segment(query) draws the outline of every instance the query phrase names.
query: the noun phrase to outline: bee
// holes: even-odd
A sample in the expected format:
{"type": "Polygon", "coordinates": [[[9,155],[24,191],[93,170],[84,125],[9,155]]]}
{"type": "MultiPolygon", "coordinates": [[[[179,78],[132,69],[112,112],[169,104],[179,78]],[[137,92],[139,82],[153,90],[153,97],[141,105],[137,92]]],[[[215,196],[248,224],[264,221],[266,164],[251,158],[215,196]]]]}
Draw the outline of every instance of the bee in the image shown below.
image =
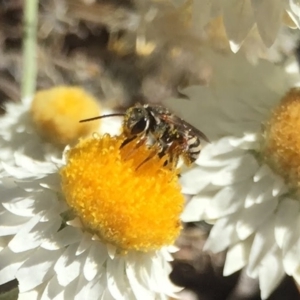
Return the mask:
{"type": "MultiPolygon", "coordinates": [[[[107,117],[120,116],[124,116],[123,127],[123,133],[126,138],[122,146],[124,146],[131,141],[136,140],[136,147],[145,142],[150,142],[151,146],[154,146],[158,149],[157,154],[161,157],[167,155],[168,159],[166,163],[168,165],[172,168],[176,167],[179,157],[182,157],[185,164],[189,166],[197,159],[202,148],[201,143],[201,138],[207,142],[209,141],[205,134],[171,112],[167,108],[157,105],[140,104],[138,103],[128,109],[127,109],[125,113],[118,113],[100,116],[82,120],[79,122],[85,122],[107,117]]],[[[143,163],[150,159],[152,156],[146,159],[143,163]]]]}

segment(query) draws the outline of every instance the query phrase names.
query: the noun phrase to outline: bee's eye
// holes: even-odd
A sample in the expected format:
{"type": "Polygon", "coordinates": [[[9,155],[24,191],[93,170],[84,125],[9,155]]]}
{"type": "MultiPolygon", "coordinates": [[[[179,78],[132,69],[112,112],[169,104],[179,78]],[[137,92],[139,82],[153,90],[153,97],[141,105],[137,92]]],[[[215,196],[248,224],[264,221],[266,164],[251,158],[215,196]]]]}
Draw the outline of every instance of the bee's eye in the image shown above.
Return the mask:
{"type": "Polygon", "coordinates": [[[139,121],[135,123],[131,129],[131,133],[135,135],[136,134],[137,134],[141,133],[147,129],[148,123],[146,118],[143,118],[139,120],[139,121]]]}

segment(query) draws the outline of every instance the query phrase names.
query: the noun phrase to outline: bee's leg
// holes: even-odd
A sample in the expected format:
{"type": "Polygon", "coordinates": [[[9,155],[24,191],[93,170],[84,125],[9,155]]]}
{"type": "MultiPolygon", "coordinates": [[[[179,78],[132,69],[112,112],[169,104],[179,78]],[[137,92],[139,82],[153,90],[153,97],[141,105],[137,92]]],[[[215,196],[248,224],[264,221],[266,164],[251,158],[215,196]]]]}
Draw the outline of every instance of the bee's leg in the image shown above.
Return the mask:
{"type": "Polygon", "coordinates": [[[156,148],[158,149],[154,149],[154,150],[145,160],[140,163],[136,169],[137,170],[144,164],[151,159],[157,155],[161,158],[162,156],[163,158],[163,154],[161,157],[162,150],[163,152],[162,148],[161,143],[160,145],[157,141],[152,147],[152,148],[156,148]]]}
{"type": "Polygon", "coordinates": [[[176,169],[178,162],[179,158],[179,154],[178,153],[174,153],[172,156],[172,159],[171,163],[172,169],[176,169]]]}
{"type": "Polygon", "coordinates": [[[180,153],[181,155],[181,149],[179,144],[175,142],[171,143],[173,144],[168,145],[168,146],[165,150],[165,154],[169,155],[168,156],[168,160],[165,162],[164,166],[166,166],[170,168],[171,169],[175,169],[177,165],[179,158],[180,153]]]}
{"type": "Polygon", "coordinates": [[[187,167],[191,166],[191,165],[195,160],[191,158],[191,157],[190,155],[185,153],[185,154],[182,155],[183,160],[186,166],[189,166],[187,167]]]}
{"type": "Polygon", "coordinates": [[[169,159],[166,163],[165,166],[166,166],[173,170],[174,168],[175,170],[178,162],[179,156],[177,152],[173,152],[169,154],[169,159]]]}
{"type": "Polygon", "coordinates": [[[158,156],[161,158],[167,154],[169,147],[168,145],[163,145],[165,146],[161,146],[161,150],[158,152],[158,156]]]}
{"type": "Polygon", "coordinates": [[[128,143],[137,139],[137,141],[135,145],[127,154],[124,158],[126,160],[128,160],[130,157],[135,151],[137,149],[147,141],[145,140],[147,140],[145,136],[140,136],[136,135],[132,137],[125,140],[122,144],[120,148],[121,148],[125,147],[128,143]]]}
{"type": "Polygon", "coordinates": [[[154,152],[148,156],[145,160],[140,163],[136,169],[137,170],[144,164],[151,159],[156,155],[158,154],[154,152]]]}
{"type": "Polygon", "coordinates": [[[139,137],[136,135],[133,136],[124,140],[120,147],[121,148],[122,148],[135,139],[139,137]]]}
{"type": "Polygon", "coordinates": [[[158,156],[161,158],[165,156],[167,157],[166,161],[165,161],[163,166],[172,168],[173,155],[172,152],[172,144],[163,143],[163,145],[161,142],[161,151],[159,151],[158,156]]]}

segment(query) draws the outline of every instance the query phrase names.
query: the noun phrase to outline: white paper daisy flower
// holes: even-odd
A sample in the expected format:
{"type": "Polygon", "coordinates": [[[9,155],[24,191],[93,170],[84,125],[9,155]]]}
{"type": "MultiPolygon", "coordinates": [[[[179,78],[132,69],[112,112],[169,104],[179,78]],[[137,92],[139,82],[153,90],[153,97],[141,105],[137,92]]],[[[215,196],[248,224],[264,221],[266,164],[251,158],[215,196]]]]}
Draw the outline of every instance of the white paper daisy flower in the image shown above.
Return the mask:
{"type": "MultiPolygon", "coordinates": [[[[289,73],[294,65],[285,68],[261,61],[257,66],[250,65],[242,56],[237,54],[226,58],[211,53],[211,57],[214,62],[216,75],[210,88],[198,87],[190,88],[187,92],[193,101],[182,110],[185,118],[198,127],[211,139],[211,143],[204,147],[194,167],[182,174],[181,181],[183,192],[192,196],[181,218],[187,222],[203,220],[215,223],[205,246],[206,250],[217,252],[228,249],[223,275],[229,275],[246,266],[249,276],[259,279],[262,298],[267,298],[286,274],[293,276],[300,284],[300,237],[298,228],[300,223],[299,172],[300,156],[299,124],[300,110],[300,90],[296,89],[289,90],[299,79],[299,75],[289,73]]],[[[172,100],[168,104],[179,107],[180,102],[172,100]]]]}
{"type": "Polygon", "coordinates": [[[278,34],[281,25],[284,24],[294,28],[300,28],[299,15],[300,17],[300,9],[299,2],[296,0],[282,1],[284,0],[264,0],[260,1],[254,0],[229,0],[223,1],[215,0],[211,1],[203,0],[193,0],[193,14],[194,24],[196,28],[201,28],[209,23],[210,20],[217,17],[222,17],[226,32],[231,48],[234,52],[238,51],[241,45],[250,32],[256,27],[265,45],[269,47],[273,44],[278,34]]]}
{"type": "Polygon", "coordinates": [[[105,135],[84,140],[66,152],[65,161],[57,161],[52,166],[43,164],[37,168],[36,163],[28,158],[19,161],[20,167],[4,166],[9,176],[1,178],[1,187],[0,230],[2,251],[0,253],[0,285],[15,278],[19,281],[19,299],[129,299],[166,299],[181,290],[169,281],[168,276],[171,270],[170,262],[173,243],[181,228],[180,219],[184,201],[181,193],[176,170],[163,167],[164,159],[156,156],[144,163],[146,158],[153,152],[144,145],[136,149],[134,142],[121,147],[124,140],[123,136],[112,137],[105,135]]]}
{"type": "Polygon", "coordinates": [[[33,98],[28,98],[24,99],[18,103],[8,102],[5,106],[5,114],[0,117],[1,126],[0,137],[0,159],[8,163],[14,164],[14,155],[15,151],[21,152],[25,155],[38,161],[49,161],[52,156],[60,156],[65,145],[73,142],[81,137],[99,129],[99,122],[92,122],[83,124],[79,124],[79,120],[99,113],[99,105],[95,99],[81,88],[77,87],[61,86],[49,89],[40,91],[35,94],[33,98]]]}

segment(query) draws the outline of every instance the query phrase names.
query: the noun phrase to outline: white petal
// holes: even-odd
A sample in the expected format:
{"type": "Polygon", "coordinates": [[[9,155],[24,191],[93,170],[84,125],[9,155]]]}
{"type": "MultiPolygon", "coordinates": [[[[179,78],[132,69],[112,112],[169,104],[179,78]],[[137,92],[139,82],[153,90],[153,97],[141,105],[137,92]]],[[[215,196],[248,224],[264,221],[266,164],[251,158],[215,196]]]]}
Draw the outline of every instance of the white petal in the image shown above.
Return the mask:
{"type": "Polygon", "coordinates": [[[26,209],[24,208],[28,206],[28,204],[24,198],[27,198],[27,195],[30,200],[29,194],[25,193],[14,184],[15,185],[11,188],[7,188],[6,186],[1,186],[0,191],[0,195],[1,203],[6,205],[13,201],[17,202],[18,201],[24,201],[24,202],[23,206],[21,202],[20,203],[20,210],[26,209]]]}
{"type": "Polygon", "coordinates": [[[62,293],[61,293],[54,299],[52,300],[60,300],[75,299],[75,297],[77,294],[78,284],[81,277],[77,277],[77,278],[70,283],[70,284],[65,287],[64,288],[62,293]]]}
{"type": "Polygon", "coordinates": [[[6,172],[15,178],[21,179],[29,177],[31,175],[27,170],[17,167],[15,167],[5,163],[6,162],[1,162],[2,166],[6,172]]]}
{"type": "MultiPolygon", "coordinates": [[[[115,300],[111,294],[110,293],[108,289],[106,288],[103,293],[101,298],[99,299],[102,300],[115,300]]],[[[133,296],[132,299],[135,299],[133,296]]],[[[173,1],[175,0],[171,0],[173,1]]]]}
{"type": "Polygon", "coordinates": [[[14,155],[16,164],[21,167],[29,171],[30,173],[35,174],[39,174],[44,172],[47,173],[52,173],[56,171],[56,167],[53,163],[49,162],[40,162],[20,153],[21,152],[15,152],[14,155]]]}
{"type": "Polygon", "coordinates": [[[57,278],[56,276],[53,276],[48,282],[46,287],[41,298],[41,300],[46,300],[59,299],[59,297],[56,297],[63,291],[64,287],[63,287],[58,283],[57,278]]]}
{"type": "Polygon", "coordinates": [[[256,268],[257,268],[265,256],[266,256],[275,249],[278,247],[275,243],[274,231],[275,219],[275,215],[273,217],[266,221],[259,229],[255,234],[249,258],[249,264],[248,262],[247,272],[251,277],[255,277],[257,274],[256,268]]]}
{"type": "Polygon", "coordinates": [[[218,192],[211,200],[208,205],[206,210],[206,214],[209,219],[215,219],[238,211],[243,208],[244,204],[244,198],[247,194],[250,187],[251,181],[247,181],[239,183],[229,186],[225,187],[218,192]]]}
{"type": "MultiPolygon", "coordinates": [[[[150,259],[144,255],[139,254],[139,262],[140,263],[136,264],[136,268],[139,268],[139,270],[137,270],[139,277],[138,277],[141,282],[146,286],[149,286],[149,289],[155,291],[159,290],[158,286],[161,282],[157,283],[157,276],[152,276],[153,272],[157,272],[156,267],[153,262],[157,260],[159,255],[157,253],[153,253],[152,257],[150,259]],[[140,268],[139,267],[139,265],[141,265],[144,267],[140,268]]],[[[171,266],[167,265],[166,268],[165,273],[163,272],[161,273],[166,274],[170,274],[167,270],[167,268],[171,266]]],[[[158,271],[163,269],[162,264],[158,267],[158,271]]],[[[131,259],[133,259],[132,256],[131,254],[131,259]]]]}
{"type": "Polygon", "coordinates": [[[195,167],[182,174],[179,180],[182,187],[182,192],[183,194],[194,195],[196,194],[209,184],[209,174],[204,168],[204,170],[201,168],[195,167]]]}
{"type": "Polygon", "coordinates": [[[299,0],[289,0],[289,3],[290,7],[294,14],[296,14],[298,17],[299,19],[300,15],[300,5],[299,0]]]}
{"type": "Polygon", "coordinates": [[[54,269],[57,275],[57,279],[60,285],[65,286],[66,286],[76,278],[80,275],[80,269],[82,261],[85,257],[84,258],[76,256],[75,255],[78,245],[76,244],[72,244],[74,245],[69,246],[58,259],[54,267],[54,269]]]}
{"type": "Polygon", "coordinates": [[[218,140],[212,145],[207,145],[207,152],[208,150],[211,154],[211,156],[216,156],[228,153],[232,153],[232,151],[239,151],[237,152],[241,151],[235,147],[231,144],[231,139],[226,137],[218,140]]]}
{"type": "Polygon", "coordinates": [[[132,291],[137,299],[150,300],[152,300],[154,295],[153,294],[153,293],[140,283],[137,279],[138,276],[134,263],[128,261],[126,265],[126,274],[128,278],[132,291]]]}
{"type": "Polygon", "coordinates": [[[300,281],[300,268],[298,265],[298,267],[294,273],[293,272],[293,277],[298,285],[299,285],[300,281]]]}
{"type": "Polygon", "coordinates": [[[24,261],[33,253],[30,251],[19,253],[13,253],[9,248],[5,248],[5,249],[1,251],[0,270],[0,284],[3,284],[10,281],[15,279],[15,275],[20,266],[24,263],[24,261]]]}
{"type": "Polygon", "coordinates": [[[5,248],[6,248],[11,238],[9,237],[0,237],[0,252],[5,248]]]}
{"type": "Polygon", "coordinates": [[[36,248],[42,244],[45,239],[58,230],[61,224],[60,216],[50,222],[43,222],[45,223],[40,222],[36,224],[35,217],[32,221],[33,226],[24,226],[14,237],[10,242],[8,246],[12,251],[16,252],[21,252],[36,248]]]}
{"type": "Polygon", "coordinates": [[[237,228],[236,226],[237,233],[240,239],[243,240],[245,239],[253,233],[260,225],[262,223],[268,218],[272,215],[277,206],[277,202],[272,199],[271,200],[271,201],[266,201],[262,203],[254,205],[251,207],[243,210],[237,223],[237,228]]]}
{"type": "Polygon", "coordinates": [[[171,254],[178,252],[180,250],[177,246],[173,245],[169,245],[171,246],[163,247],[161,250],[161,251],[165,257],[167,261],[172,261],[174,260],[171,254]]]}
{"type": "Polygon", "coordinates": [[[269,177],[263,177],[262,179],[255,183],[253,183],[247,195],[245,202],[245,208],[247,208],[251,207],[256,203],[261,203],[273,196],[272,195],[272,188],[269,188],[273,185],[273,180],[269,177]],[[265,193],[265,190],[267,186],[269,189],[269,193],[265,193]]]}
{"type": "MultiPolygon", "coordinates": [[[[287,187],[282,177],[281,177],[273,172],[270,167],[265,164],[263,164],[254,177],[254,182],[262,184],[262,180],[264,181],[264,185],[269,187],[269,188],[272,192],[272,196],[275,197],[287,192],[287,187]],[[269,183],[266,182],[268,179],[269,183]]],[[[258,203],[260,202],[258,201],[254,201],[258,203]]]]}
{"type": "Polygon", "coordinates": [[[19,288],[20,292],[28,291],[34,288],[44,282],[50,279],[53,275],[53,265],[56,260],[60,255],[62,251],[61,250],[53,251],[48,251],[40,248],[36,250],[32,256],[24,263],[16,273],[16,277],[19,282],[19,288]]]}
{"type": "Polygon", "coordinates": [[[91,234],[87,233],[88,232],[83,232],[82,237],[80,243],[76,252],[76,255],[79,255],[84,252],[90,247],[92,243],[91,234]]]}
{"type": "Polygon", "coordinates": [[[283,13],[284,5],[282,0],[251,0],[257,24],[258,30],[263,41],[267,47],[270,47],[274,42],[279,30],[281,24],[283,13]],[[269,15],[266,18],[266,13],[269,15]]]}
{"type": "MultiPolygon", "coordinates": [[[[169,279],[168,276],[171,272],[171,268],[170,264],[163,259],[163,258],[158,251],[157,254],[152,257],[152,264],[149,263],[149,267],[144,269],[146,272],[147,268],[149,273],[148,278],[148,283],[151,278],[152,286],[152,290],[157,293],[160,293],[162,297],[166,294],[172,297],[176,297],[176,293],[182,290],[182,287],[175,286],[169,279]]],[[[139,276],[143,283],[142,276],[143,272],[143,268],[141,268],[137,265],[139,272],[139,276]]],[[[147,264],[144,265],[147,266],[147,264]]]]}
{"type": "Polygon", "coordinates": [[[283,259],[284,271],[285,269],[286,274],[291,276],[296,272],[298,267],[299,267],[299,258],[298,260],[299,253],[299,249],[298,245],[293,245],[286,254],[283,259]]]}
{"type": "Polygon", "coordinates": [[[243,159],[239,159],[235,162],[229,165],[216,174],[213,178],[212,183],[216,185],[223,186],[237,182],[239,182],[251,178],[256,171],[258,167],[258,165],[255,159],[252,155],[248,154],[241,158],[243,159]]]}
{"type": "Polygon", "coordinates": [[[209,250],[215,253],[225,250],[227,247],[233,244],[238,241],[238,240],[235,229],[237,220],[238,220],[238,214],[234,214],[236,215],[232,215],[225,218],[219,219],[213,227],[205,244],[203,250],[209,250]]]}
{"type": "MultiPolygon", "coordinates": [[[[90,300],[96,299],[100,299],[101,294],[103,293],[104,285],[102,282],[102,278],[95,278],[95,279],[87,283],[86,284],[85,288],[83,290],[81,298],[79,298],[77,298],[81,300],[83,296],[87,298],[85,299],[92,299],[90,300]]],[[[66,299],[71,299],[69,298],[68,298],[66,299]]],[[[80,295],[78,296],[80,297],[80,295]]],[[[99,271],[100,273],[100,270],[99,271]]]]}
{"type": "Polygon", "coordinates": [[[276,215],[275,234],[276,241],[280,248],[284,247],[287,232],[289,232],[296,225],[297,217],[299,213],[299,202],[291,199],[285,198],[287,199],[282,200],[279,204],[276,215]]]}
{"type": "Polygon", "coordinates": [[[223,15],[224,23],[227,35],[230,42],[234,42],[234,44],[241,45],[250,30],[254,24],[254,17],[250,1],[244,0],[245,1],[235,0],[222,0],[223,15]]]}
{"type": "Polygon", "coordinates": [[[242,45],[243,44],[236,43],[230,40],[229,41],[230,48],[233,53],[237,53],[240,49],[242,45]]]}
{"type": "Polygon", "coordinates": [[[87,281],[90,281],[94,279],[97,273],[98,267],[99,269],[106,260],[107,260],[108,256],[107,250],[105,246],[104,246],[99,242],[94,241],[91,246],[86,259],[83,270],[84,275],[87,281]]]}
{"type": "Polygon", "coordinates": [[[205,215],[206,208],[211,200],[211,195],[209,194],[203,194],[199,193],[201,194],[196,195],[187,203],[183,212],[181,215],[181,220],[184,222],[195,222],[203,219],[205,215]]]}
{"type": "Polygon", "coordinates": [[[46,249],[53,250],[62,248],[66,246],[80,241],[82,236],[82,233],[80,229],[69,226],[68,226],[52,235],[51,238],[45,240],[41,246],[46,249]]]}
{"type": "Polygon", "coordinates": [[[256,182],[260,181],[262,178],[270,174],[270,167],[268,165],[264,164],[257,170],[257,172],[255,174],[254,178],[253,176],[253,181],[256,182]]]}
{"type": "MultiPolygon", "coordinates": [[[[92,281],[86,281],[84,277],[82,275],[79,279],[76,290],[76,295],[73,300],[92,299],[90,300],[96,299],[100,299],[104,289],[103,283],[106,285],[101,278],[96,278],[92,281]]],[[[71,298],[67,298],[65,299],[69,299],[71,298]]]]}
{"type": "Polygon", "coordinates": [[[97,273],[97,268],[100,268],[105,262],[108,259],[109,255],[107,249],[107,247],[101,243],[97,241],[94,241],[91,246],[85,263],[83,272],[86,279],[87,280],[92,280],[95,276],[96,271],[97,273]],[[89,275],[88,272],[92,272],[89,275]]]}
{"type": "Polygon", "coordinates": [[[237,147],[240,149],[245,150],[254,149],[253,146],[249,148],[249,144],[250,145],[257,142],[260,138],[260,134],[255,132],[246,132],[243,134],[243,138],[230,138],[230,141],[229,141],[232,146],[237,147]]]}
{"type": "Polygon", "coordinates": [[[55,174],[50,174],[44,177],[39,181],[41,186],[45,188],[50,189],[53,191],[61,192],[60,188],[61,180],[58,174],[59,173],[53,173],[55,174]]]}
{"type": "Polygon", "coordinates": [[[81,228],[83,227],[83,225],[80,219],[81,218],[76,217],[75,218],[71,220],[66,222],[66,224],[72,226],[72,227],[81,228]]]}
{"type": "MultiPolygon", "coordinates": [[[[61,201],[60,202],[55,199],[57,201],[52,201],[52,205],[51,208],[50,208],[44,212],[45,211],[41,211],[42,215],[41,222],[46,222],[50,221],[54,218],[61,215],[62,213],[66,211],[67,205],[65,202],[61,201]]],[[[46,193],[44,192],[39,195],[41,196],[45,196],[46,199],[46,193]]],[[[37,194],[37,199],[39,198],[37,194]]]]}
{"type": "MultiPolygon", "coordinates": [[[[101,241],[101,240],[97,234],[93,234],[91,239],[93,240],[91,241],[101,241]]],[[[114,246],[113,245],[114,249],[113,251],[116,252],[116,247],[114,246]]]]}
{"type": "Polygon", "coordinates": [[[117,250],[116,246],[109,244],[106,245],[107,249],[107,252],[110,258],[113,259],[114,259],[114,258],[116,254],[117,250]]]}
{"type": "Polygon", "coordinates": [[[300,249],[300,238],[298,233],[300,229],[300,216],[298,215],[296,216],[298,217],[289,224],[294,225],[294,227],[291,227],[290,230],[286,231],[284,238],[283,249],[282,247],[283,261],[284,269],[288,275],[292,275],[296,270],[300,264],[300,255],[299,257],[300,249]]]}
{"type": "Polygon", "coordinates": [[[1,212],[0,215],[1,221],[0,228],[0,232],[1,236],[12,235],[10,234],[15,234],[21,230],[28,221],[29,219],[26,217],[22,217],[18,216],[18,217],[8,212],[1,212]]]}
{"type": "Polygon", "coordinates": [[[264,260],[261,267],[259,269],[259,280],[261,292],[261,295],[262,299],[266,299],[273,291],[278,285],[284,277],[285,273],[283,268],[281,259],[281,255],[279,251],[275,251],[272,255],[268,255],[264,260]]]}
{"type": "Polygon", "coordinates": [[[107,287],[114,298],[114,299],[118,300],[122,300],[126,298],[127,290],[127,286],[125,283],[124,278],[125,264],[125,260],[121,258],[117,259],[113,259],[115,260],[108,259],[107,262],[107,287]]]}
{"type": "Polygon", "coordinates": [[[299,238],[299,236],[297,233],[300,228],[300,217],[298,213],[297,216],[293,219],[291,219],[289,224],[291,227],[285,232],[284,239],[282,246],[282,252],[284,256],[285,256],[287,252],[288,252],[296,245],[299,238]]]}
{"type": "Polygon", "coordinates": [[[22,189],[27,192],[38,192],[43,191],[43,189],[40,185],[40,184],[37,180],[35,181],[16,180],[15,180],[16,185],[22,189]]]}
{"type": "Polygon", "coordinates": [[[278,176],[277,175],[274,181],[272,195],[275,197],[279,196],[287,192],[288,189],[287,186],[282,178],[278,176]]]}
{"type": "Polygon", "coordinates": [[[84,298],[84,296],[79,292],[82,290],[83,284],[84,284],[88,283],[84,280],[83,276],[79,277],[78,277],[74,280],[68,285],[64,288],[63,298],[64,300],[71,299],[78,299],[78,296],[81,296],[83,300],[84,298]],[[80,280],[81,279],[83,280],[80,280]]]}
{"type": "MultiPolygon", "coordinates": [[[[299,65],[297,61],[292,60],[288,59],[286,64],[285,65],[285,72],[288,74],[295,74],[297,77],[297,75],[299,72],[299,65]]],[[[298,80],[297,79],[299,78],[295,77],[296,82],[292,85],[295,85],[299,86],[297,84],[298,80]]]]}
{"type": "MultiPolygon", "coordinates": [[[[7,202],[3,202],[2,204],[6,210],[7,210],[12,213],[12,214],[21,216],[28,217],[34,216],[34,212],[36,211],[35,203],[35,199],[20,197],[16,199],[11,199],[11,200],[7,202]]],[[[22,193],[23,195],[24,197],[24,193],[22,193]]]]}
{"type": "Polygon", "coordinates": [[[226,255],[226,259],[223,272],[224,276],[228,276],[241,269],[247,264],[250,249],[252,240],[248,238],[248,240],[241,242],[238,243],[231,247],[228,251],[226,255]]]}
{"type": "MultiPolygon", "coordinates": [[[[8,190],[16,187],[15,180],[15,178],[9,177],[0,177],[0,181],[1,187],[2,187],[8,190]]],[[[0,189],[0,193],[1,195],[5,194],[4,192],[3,194],[4,190],[0,189]]],[[[1,163],[0,165],[0,172],[1,170],[1,163]]],[[[1,175],[1,171],[0,173],[1,175]]]]}
{"type": "Polygon", "coordinates": [[[225,166],[238,159],[240,159],[245,155],[245,151],[241,149],[234,147],[230,146],[228,150],[230,151],[223,152],[226,150],[221,148],[223,147],[225,141],[231,144],[232,140],[227,140],[227,139],[221,143],[217,142],[213,142],[209,145],[204,147],[199,157],[196,162],[196,164],[200,166],[209,173],[210,169],[209,168],[215,167],[221,167],[225,166]],[[206,167],[210,167],[208,168],[204,168],[206,167]]]}
{"type": "MultiPolygon", "coordinates": [[[[26,218],[29,221],[25,223],[24,223],[21,230],[16,234],[20,234],[18,235],[22,234],[27,235],[27,233],[31,231],[36,225],[38,225],[41,218],[41,216],[40,215],[36,215],[36,216],[30,219],[26,218]]],[[[17,219],[16,216],[15,219],[17,219]]]]}
{"type": "Polygon", "coordinates": [[[42,296],[45,286],[45,284],[42,284],[37,287],[31,290],[24,292],[19,292],[18,299],[19,300],[25,300],[40,299],[41,295],[42,296]]]}
{"type": "Polygon", "coordinates": [[[66,286],[76,278],[79,276],[80,276],[80,272],[81,264],[80,257],[77,257],[76,259],[64,268],[63,272],[62,272],[59,274],[58,274],[57,278],[59,282],[62,286],[66,286]]]}
{"type": "MultiPolygon", "coordinates": [[[[299,30],[300,27],[300,22],[299,13],[298,15],[294,13],[291,9],[292,8],[287,7],[289,8],[286,8],[286,10],[289,16],[296,25],[299,30]]],[[[291,0],[290,2],[292,2],[291,0]]]]}

